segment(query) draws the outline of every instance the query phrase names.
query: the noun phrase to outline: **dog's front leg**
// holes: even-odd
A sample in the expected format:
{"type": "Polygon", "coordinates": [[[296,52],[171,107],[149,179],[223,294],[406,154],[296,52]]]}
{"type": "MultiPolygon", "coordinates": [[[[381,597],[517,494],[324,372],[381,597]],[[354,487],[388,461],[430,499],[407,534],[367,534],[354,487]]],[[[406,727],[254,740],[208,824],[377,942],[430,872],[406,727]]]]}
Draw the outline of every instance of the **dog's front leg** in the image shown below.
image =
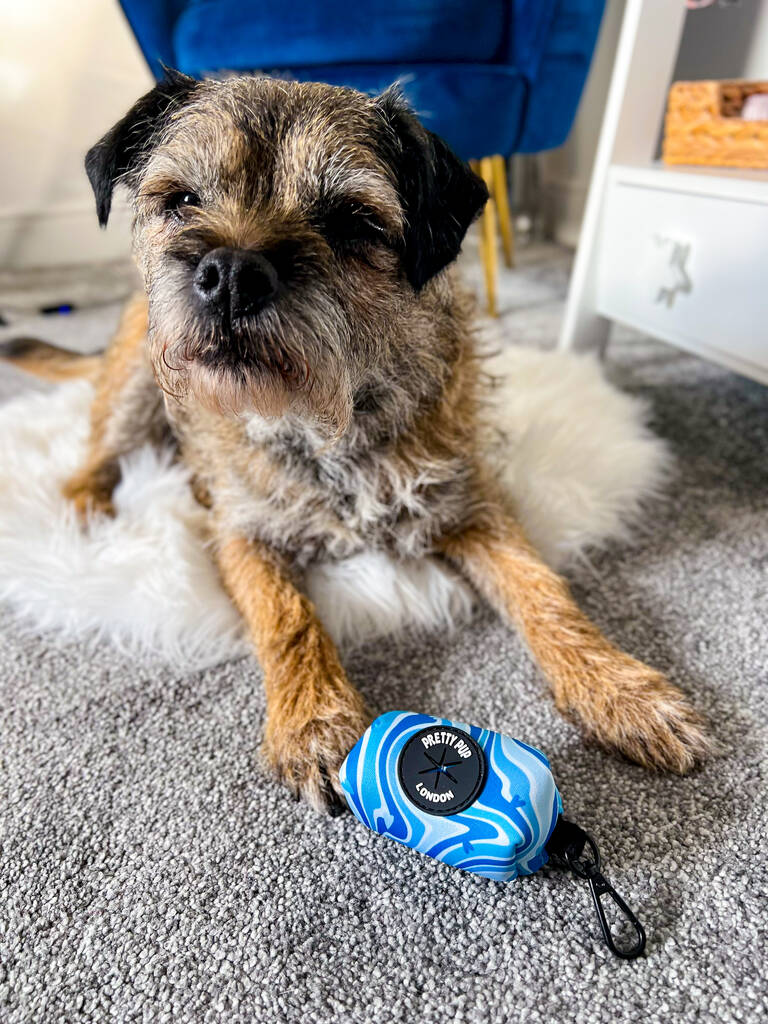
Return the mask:
{"type": "Polygon", "coordinates": [[[618,750],[641,765],[684,773],[715,747],[702,732],[702,723],[681,692],[660,673],[614,647],[576,605],[564,580],[546,565],[527,540],[517,521],[499,509],[492,506],[476,524],[441,542],[444,553],[465,572],[477,590],[507,619],[518,627],[552,687],[558,709],[579,719],[585,728],[600,744],[618,750]]]}
{"type": "Polygon", "coordinates": [[[147,321],[147,301],[145,295],[135,295],[124,307],[119,326],[102,359],[95,385],[95,394],[91,409],[90,433],[84,462],[73,475],[64,482],[62,489],[64,496],[73,503],[81,519],[85,520],[92,511],[113,515],[112,494],[120,479],[119,457],[150,440],[159,440],[168,428],[163,410],[162,393],[154,381],[146,349],[147,321]]]}
{"type": "Polygon", "coordinates": [[[310,601],[298,591],[281,559],[263,544],[238,537],[221,540],[216,556],[224,585],[244,618],[264,672],[267,711],[264,750],[267,760],[291,789],[318,809],[343,797],[337,774],[342,761],[369,723],[370,716],[358,691],[348,682],[334,645],[320,622],[310,601]]]}

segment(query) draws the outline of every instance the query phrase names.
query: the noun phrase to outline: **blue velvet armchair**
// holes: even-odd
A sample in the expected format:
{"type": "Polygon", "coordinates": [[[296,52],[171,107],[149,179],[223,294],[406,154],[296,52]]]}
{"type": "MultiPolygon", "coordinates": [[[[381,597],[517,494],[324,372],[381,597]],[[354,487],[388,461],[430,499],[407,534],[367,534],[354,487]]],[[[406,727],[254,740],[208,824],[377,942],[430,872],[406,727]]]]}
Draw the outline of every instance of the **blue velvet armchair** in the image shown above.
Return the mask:
{"type": "MultiPolygon", "coordinates": [[[[378,93],[398,79],[406,96],[426,126],[443,137],[462,158],[476,161],[497,201],[507,262],[513,262],[503,157],[553,148],[565,140],[574,118],[594,48],[605,0],[304,0],[120,0],[151,71],[161,78],[163,64],[196,77],[228,71],[259,71],[302,80],[317,80],[378,93]]],[[[485,223],[486,254],[493,240],[493,225],[485,223]]]]}
{"type": "Polygon", "coordinates": [[[261,71],[379,91],[400,78],[407,97],[427,127],[443,136],[463,159],[536,152],[562,144],[573,121],[594,48],[605,0],[304,0],[295,4],[284,0],[120,0],[150,68],[161,78],[163,63],[196,77],[223,71],[261,71]]]}

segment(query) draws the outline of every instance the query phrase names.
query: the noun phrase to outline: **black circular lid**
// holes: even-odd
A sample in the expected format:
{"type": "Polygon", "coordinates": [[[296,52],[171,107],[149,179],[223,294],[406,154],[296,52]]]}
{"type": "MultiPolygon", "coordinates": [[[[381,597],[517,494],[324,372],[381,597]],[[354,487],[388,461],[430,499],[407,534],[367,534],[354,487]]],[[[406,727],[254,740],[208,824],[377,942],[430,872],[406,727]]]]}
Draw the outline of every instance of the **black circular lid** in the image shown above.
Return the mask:
{"type": "Polygon", "coordinates": [[[471,805],[480,793],[486,777],[486,760],[482,749],[468,733],[453,726],[435,725],[421,730],[410,738],[401,752],[398,764],[399,781],[408,799],[419,808],[435,815],[446,815],[458,813],[471,805]]]}

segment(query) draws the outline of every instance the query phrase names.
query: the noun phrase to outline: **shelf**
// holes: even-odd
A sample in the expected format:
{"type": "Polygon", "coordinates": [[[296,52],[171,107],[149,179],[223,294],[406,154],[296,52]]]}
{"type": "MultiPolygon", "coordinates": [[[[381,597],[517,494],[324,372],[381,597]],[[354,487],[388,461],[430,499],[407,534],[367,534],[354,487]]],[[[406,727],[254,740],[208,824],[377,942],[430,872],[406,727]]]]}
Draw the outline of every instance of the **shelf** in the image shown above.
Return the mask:
{"type": "Polygon", "coordinates": [[[757,170],[686,166],[679,165],[669,166],[658,160],[644,165],[616,164],[610,167],[610,178],[616,184],[696,195],[715,197],[738,202],[768,204],[768,170],[757,170]]]}

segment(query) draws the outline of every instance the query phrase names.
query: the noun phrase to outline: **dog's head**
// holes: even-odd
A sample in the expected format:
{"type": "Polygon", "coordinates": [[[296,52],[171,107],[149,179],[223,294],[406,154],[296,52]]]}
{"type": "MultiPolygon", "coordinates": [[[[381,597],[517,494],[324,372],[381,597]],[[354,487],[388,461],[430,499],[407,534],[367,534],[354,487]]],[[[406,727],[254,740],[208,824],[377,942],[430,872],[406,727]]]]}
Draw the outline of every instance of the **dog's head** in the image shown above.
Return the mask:
{"type": "Polygon", "coordinates": [[[466,230],[487,199],[485,186],[441,139],[425,130],[394,90],[375,99],[347,89],[253,77],[201,82],[172,73],[141,100],[87,155],[86,168],[96,196],[99,221],[106,224],[115,184],[127,184],[134,204],[134,249],[149,297],[151,357],[158,382],[170,395],[193,398],[218,410],[277,416],[289,410],[325,424],[338,435],[350,420],[355,395],[365,388],[371,370],[385,358],[397,328],[436,286],[441,271],[457,257],[466,230]]]}

